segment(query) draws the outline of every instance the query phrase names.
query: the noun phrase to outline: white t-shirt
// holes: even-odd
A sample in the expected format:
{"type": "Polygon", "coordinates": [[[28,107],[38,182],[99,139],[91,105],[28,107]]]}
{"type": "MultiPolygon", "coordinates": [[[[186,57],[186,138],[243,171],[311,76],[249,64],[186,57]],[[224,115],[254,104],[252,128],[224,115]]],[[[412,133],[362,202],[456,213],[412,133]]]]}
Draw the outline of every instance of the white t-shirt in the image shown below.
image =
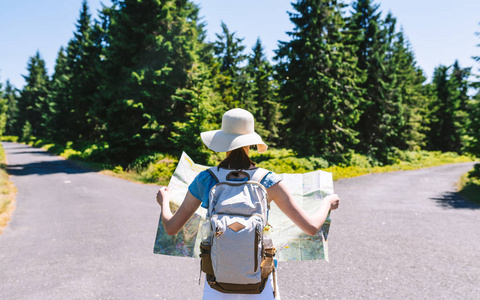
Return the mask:
{"type": "Polygon", "coordinates": [[[279,293],[278,284],[276,290],[277,296],[278,297],[274,298],[273,289],[273,284],[272,275],[270,275],[268,279],[264,289],[261,294],[233,294],[223,293],[218,291],[211,288],[206,281],[204,287],[203,300],[266,300],[268,299],[273,300],[277,300],[281,299],[279,293]]]}

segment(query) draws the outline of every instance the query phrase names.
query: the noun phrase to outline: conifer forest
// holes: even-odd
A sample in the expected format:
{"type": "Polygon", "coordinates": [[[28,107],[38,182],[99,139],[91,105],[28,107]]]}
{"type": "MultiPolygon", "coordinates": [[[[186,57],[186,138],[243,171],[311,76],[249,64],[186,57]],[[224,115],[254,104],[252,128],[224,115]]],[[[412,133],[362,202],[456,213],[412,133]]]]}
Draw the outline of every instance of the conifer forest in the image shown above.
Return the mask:
{"type": "MultiPolygon", "coordinates": [[[[33,53],[26,64],[25,86],[19,90],[7,81],[0,86],[0,133],[5,136],[14,135],[25,141],[35,137],[79,150],[88,148],[91,160],[127,165],[139,158],[154,153],[167,153],[176,157],[184,150],[197,162],[207,164],[213,154],[201,143],[200,132],[219,129],[223,112],[236,107],[248,109],[256,118],[256,130],[271,148],[292,150],[300,157],[317,157],[333,163],[344,163],[355,152],[381,164],[388,164],[400,150],[425,150],[480,155],[480,80],[473,76],[473,70],[454,61],[449,65],[436,67],[430,83],[415,60],[414,49],[398,25],[394,14],[383,14],[380,6],[371,0],[357,0],[348,6],[340,0],[294,0],[289,15],[294,29],[288,33],[289,40],[279,41],[273,60],[267,60],[260,37],[252,49],[246,48],[241,37],[223,22],[214,42],[207,42],[205,25],[200,18],[199,6],[189,0],[113,0],[93,18],[86,0],[81,6],[73,35],[58,51],[53,74],[49,75],[40,52],[33,53]]],[[[480,62],[480,50],[471,57],[480,62]]]]}

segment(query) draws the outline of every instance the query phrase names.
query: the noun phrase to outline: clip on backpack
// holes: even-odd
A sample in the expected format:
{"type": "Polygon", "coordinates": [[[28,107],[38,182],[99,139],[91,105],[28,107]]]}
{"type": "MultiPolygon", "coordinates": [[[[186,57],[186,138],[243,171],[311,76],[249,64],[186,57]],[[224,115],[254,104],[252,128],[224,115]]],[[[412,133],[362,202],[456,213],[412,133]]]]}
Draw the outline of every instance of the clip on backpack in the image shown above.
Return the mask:
{"type": "Polygon", "coordinates": [[[268,214],[269,206],[268,195],[264,186],[259,183],[268,174],[267,170],[259,168],[250,170],[233,171],[214,167],[208,170],[218,182],[210,191],[209,200],[209,207],[207,215],[207,221],[202,229],[203,233],[201,245],[201,271],[205,272],[207,282],[213,289],[225,293],[252,294],[260,294],[263,290],[270,274],[273,273],[274,287],[274,298],[276,293],[276,282],[274,262],[273,258],[275,251],[269,235],[268,214]],[[243,174],[248,180],[232,180],[232,176],[238,177],[237,173],[243,174]]]}

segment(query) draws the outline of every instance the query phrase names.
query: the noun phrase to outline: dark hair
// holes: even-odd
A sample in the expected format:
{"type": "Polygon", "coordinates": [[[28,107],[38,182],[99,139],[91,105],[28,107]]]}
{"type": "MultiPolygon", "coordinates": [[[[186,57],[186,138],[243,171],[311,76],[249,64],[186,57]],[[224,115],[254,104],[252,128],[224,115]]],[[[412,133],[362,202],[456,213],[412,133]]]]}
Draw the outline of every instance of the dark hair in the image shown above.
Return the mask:
{"type": "Polygon", "coordinates": [[[243,147],[230,151],[232,152],[219,164],[218,168],[241,170],[245,170],[249,169],[252,165],[255,166],[255,164],[249,157],[243,148],[243,147]]]}

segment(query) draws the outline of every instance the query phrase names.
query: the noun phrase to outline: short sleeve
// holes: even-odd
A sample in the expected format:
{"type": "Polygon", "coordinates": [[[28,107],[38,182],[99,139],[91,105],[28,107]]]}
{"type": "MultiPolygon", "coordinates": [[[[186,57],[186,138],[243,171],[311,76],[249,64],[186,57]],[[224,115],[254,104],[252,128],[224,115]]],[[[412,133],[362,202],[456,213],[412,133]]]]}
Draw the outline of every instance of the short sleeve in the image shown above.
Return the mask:
{"type": "Polygon", "coordinates": [[[209,193],[211,189],[216,183],[215,178],[206,170],[199,173],[192,182],[189,186],[188,189],[193,196],[202,202],[201,207],[208,209],[209,197],[209,193]]]}
{"type": "Polygon", "coordinates": [[[260,183],[267,189],[281,181],[282,179],[279,175],[273,172],[269,172],[262,180],[260,183]]]}

